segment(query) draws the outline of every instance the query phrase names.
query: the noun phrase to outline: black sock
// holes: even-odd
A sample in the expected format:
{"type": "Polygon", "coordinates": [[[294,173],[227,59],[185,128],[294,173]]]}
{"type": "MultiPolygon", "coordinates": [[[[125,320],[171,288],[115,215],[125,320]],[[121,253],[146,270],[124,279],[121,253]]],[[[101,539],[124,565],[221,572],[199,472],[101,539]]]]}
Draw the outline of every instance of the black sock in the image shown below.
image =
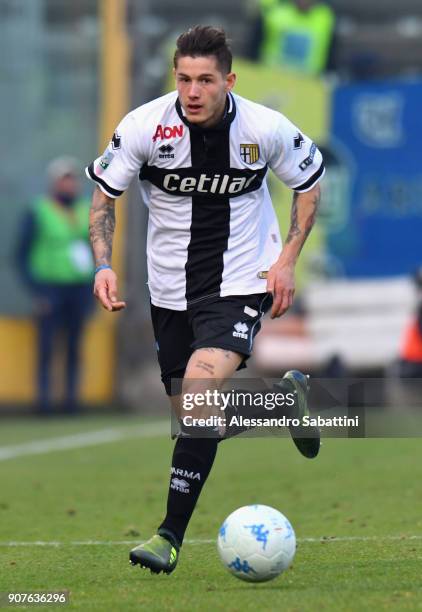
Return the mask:
{"type": "Polygon", "coordinates": [[[202,489],[213,465],[216,453],[218,440],[214,438],[177,438],[173,454],[170,482],[167,505],[167,514],[157,532],[171,540],[173,534],[179,547],[182,543],[186,529],[202,489]]]}

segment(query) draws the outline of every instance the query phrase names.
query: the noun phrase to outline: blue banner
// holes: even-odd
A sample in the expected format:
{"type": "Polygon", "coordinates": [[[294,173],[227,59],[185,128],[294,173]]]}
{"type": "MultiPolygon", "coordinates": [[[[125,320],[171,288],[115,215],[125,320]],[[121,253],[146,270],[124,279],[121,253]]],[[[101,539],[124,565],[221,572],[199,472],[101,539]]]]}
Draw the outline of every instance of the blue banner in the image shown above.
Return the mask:
{"type": "Polygon", "coordinates": [[[338,87],[334,92],[330,144],[324,151],[328,169],[324,196],[326,200],[322,210],[326,229],[326,248],[337,271],[349,277],[379,277],[412,273],[422,262],[422,81],[380,81],[338,87]]]}

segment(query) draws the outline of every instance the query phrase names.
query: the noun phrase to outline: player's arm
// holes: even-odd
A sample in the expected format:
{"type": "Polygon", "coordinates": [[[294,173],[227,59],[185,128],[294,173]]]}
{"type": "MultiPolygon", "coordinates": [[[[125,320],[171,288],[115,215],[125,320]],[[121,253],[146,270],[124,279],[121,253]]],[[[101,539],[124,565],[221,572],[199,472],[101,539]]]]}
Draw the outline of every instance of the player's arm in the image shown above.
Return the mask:
{"type": "MultiPolygon", "coordinates": [[[[89,225],[90,237],[96,268],[103,266],[111,266],[112,254],[112,246],[115,227],[115,200],[101,191],[101,189],[97,186],[94,191],[90,211],[90,221],[89,225]]],[[[118,311],[126,307],[125,301],[119,301],[117,297],[117,277],[114,271],[110,268],[106,268],[98,271],[95,276],[94,287],[94,294],[101,303],[103,307],[109,311],[118,311]]]]}
{"type": "Polygon", "coordinates": [[[320,186],[318,182],[312,189],[306,192],[294,192],[291,210],[291,220],[288,234],[281,255],[268,272],[267,291],[273,293],[273,304],[271,312],[271,318],[278,317],[285,313],[292,304],[295,291],[295,265],[304,244],[314,224],[320,200],[320,186]]]}

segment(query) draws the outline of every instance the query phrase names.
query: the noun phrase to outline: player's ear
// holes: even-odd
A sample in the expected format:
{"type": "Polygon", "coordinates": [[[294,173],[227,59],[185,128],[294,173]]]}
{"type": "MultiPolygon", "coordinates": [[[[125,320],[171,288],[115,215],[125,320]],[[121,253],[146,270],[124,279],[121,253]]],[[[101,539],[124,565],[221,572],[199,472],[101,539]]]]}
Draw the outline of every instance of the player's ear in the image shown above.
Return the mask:
{"type": "Polygon", "coordinates": [[[236,82],[236,74],[232,72],[231,72],[227,74],[226,79],[226,91],[228,92],[232,90],[236,82]]]}

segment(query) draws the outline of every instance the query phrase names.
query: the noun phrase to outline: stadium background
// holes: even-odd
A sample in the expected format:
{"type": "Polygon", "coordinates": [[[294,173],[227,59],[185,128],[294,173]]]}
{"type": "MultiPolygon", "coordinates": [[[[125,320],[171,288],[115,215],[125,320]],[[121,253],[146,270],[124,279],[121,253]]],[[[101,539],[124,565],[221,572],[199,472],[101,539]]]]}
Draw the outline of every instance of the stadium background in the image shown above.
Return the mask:
{"type": "MultiPolygon", "coordinates": [[[[229,4],[220,0],[192,5],[184,0],[129,1],[99,0],[0,0],[1,96],[2,131],[0,255],[0,334],[3,342],[0,363],[0,404],[5,411],[25,409],[34,398],[34,331],[31,321],[31,300],[18,279],[14,257],[15,240],[22,212],[29,201],[45,187],[44,169],[49,160],[62,153],[75,155],[85,164],[104,147],[119,119],[127,110],[169,89],[169,59],[177,33],[196,23],[222,24],[232,37],[239,78],[236,92],[281,110],[322,146],[329,166],[321,217],[300,261],[299,288],[305,288],[316,279],[398,279],[408,277],[421,262],[420,238],[422,227],[422,174],[420,163],[422,80],[422,11],[417,0],[366,2],[330,1],[337,17],[336,70],[325,77],[312,78],[263,67],[247,59],[258,2],[234,0],[229,4]]],[[[144,250],[147,211],[138,203],[136,185],[119,204],[119,228],[115,250],[115,264],[129,309],[114,318],[99,310],[90,324],[84,344],[82,390],[84,401],[91,407],[115,406],[150,411],[167,408],[161,391],[149,319],[144,250]]],[[[284,233],[287,227],[290,195],[282,186],[273,183],[275,202],[284,233]]],[[[92,189],[86,182],[86,194],[92,189]]]]}
{"type": "MultiPolygon", "coordinates": [[[[88,163],[107,142],[119,118],[128,110],[169,88],[169,59],[177,33],[198,22],[223,25],[232,36],[239,75],[238,92],[282,110],[318,141],[328,166],[321,217],[303,252],[300,267],[300,295],[311,313],[312,333],[304,336],[302,322],[286,318],[267,324],[248,373],[267,371],[277,361],[278,371],[301,364],[305,355],[316,372],[335,345],[351,360],[351,374],[377,375],[383,386],[399,347],[401,328],[414,310],[415,296],[409,276],[421,262],[422,197],[420,164],[422,67],[422,11],[419,0],[329,0],[337,15],[338,35],[334,70],[319,80],[267,69],[248,60],[259,0],[205,0],[199,3],[183,0],[0,0],[1,158],[0,287],[0,607],[5,591],[71,591],[69,609],[84,610],[283,611],[361,612],[365,610],[422,610],[421,569],[422,547],[420,440],[420,388],[414,388],[417,410],[409,415],[392,392],[390,410],[373,411],[379,423],[388,415],[394,421],[384,440],[377,430],[371,439],[335,439],[325,434],[319,458],[311,462],[298,454],[289,438],[267,437],[236,439],[220,445],[216,461],[189,528],[177,571],[170,577],[157,577],[128,566],[128,549],[151,536],[164,510],[171,452],[167,401],[160,382],[149,318],[144,245],[147,212],[139,204],[136,185],[118,205],[119,223],[115,259],[129,308],[115,317],[98,309],[85,339],[83,373],[84,415],[45,419],[29,415],[34,397],[35,350],[31,300],[18,279],[14,250],[22,212],[34,195],[44,190],[46,164],[57,155],[71,154],[88,163]],[[217,557],[214,540],[225,517],[237,507],[256,502],[271,505],[287,515],[297,534],[298,548],[292,569],[268,584],[250,585],[229,576],[217,557]]],[[[272,180],[278,214],[285,233],[291,195],[272,180]]],[[[58,367],[57,392],[62,385],[58,367]]],[[[87,196],[93,187],[85,181],[87,196]]]]}

